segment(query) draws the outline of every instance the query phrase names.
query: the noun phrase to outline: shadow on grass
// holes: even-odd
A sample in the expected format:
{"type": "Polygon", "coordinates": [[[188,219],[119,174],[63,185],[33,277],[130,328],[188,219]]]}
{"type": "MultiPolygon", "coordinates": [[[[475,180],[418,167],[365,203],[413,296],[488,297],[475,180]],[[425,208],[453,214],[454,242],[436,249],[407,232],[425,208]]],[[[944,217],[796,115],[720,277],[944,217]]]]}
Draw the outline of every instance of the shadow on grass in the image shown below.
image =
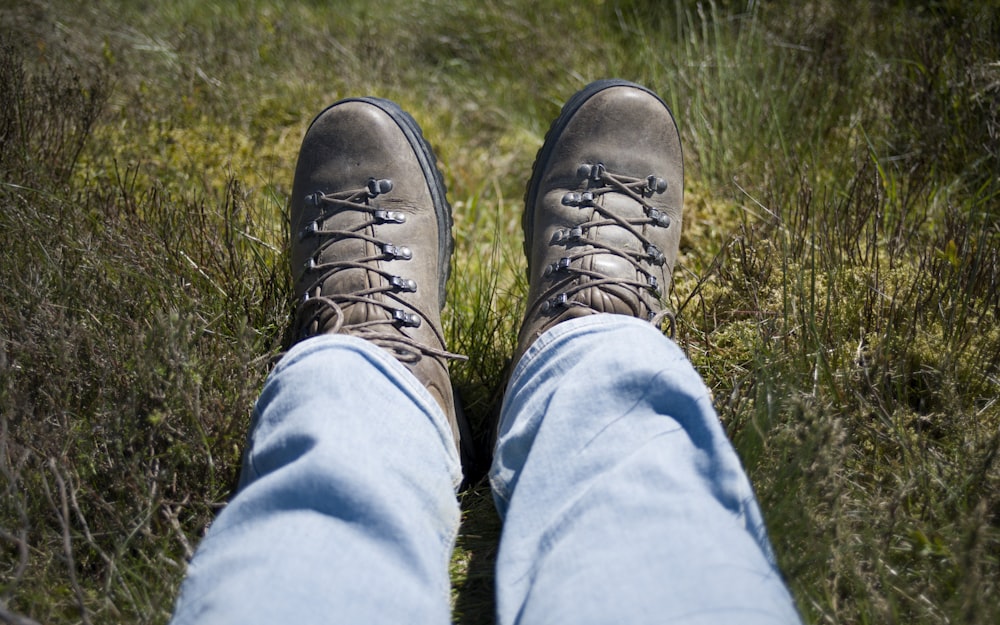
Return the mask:
{"type": "Polygon", "coordinates": [[[471,554],[464,581],[458,586],[453,621],[461,625],[484,625],[495,623],[494,572],[501,522],[495,510],[488,482],[484,478],[462,495],[461,502],[463,521],[456,548],[471,554]]]}

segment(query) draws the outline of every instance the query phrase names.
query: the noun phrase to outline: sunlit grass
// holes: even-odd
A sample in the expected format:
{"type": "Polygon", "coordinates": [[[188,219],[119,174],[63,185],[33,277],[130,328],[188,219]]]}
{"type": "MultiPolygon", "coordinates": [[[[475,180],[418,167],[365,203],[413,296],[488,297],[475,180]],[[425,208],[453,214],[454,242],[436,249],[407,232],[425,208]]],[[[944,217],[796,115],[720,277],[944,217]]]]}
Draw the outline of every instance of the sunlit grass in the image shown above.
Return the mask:
{"type": "MultiPolygon", "coordinates": [[[[479,441],[487,441],[522,312],[525,287],[520,235],[522,196],[536,150],[565,98],[591,80],[615,75],[654,87],[675,111],[686,155],[686,209],[679,266],[670,300],[678,314],[678,339],[706,380],[720,414],[757,488],[779,560],[807,622],[992,623],[1000,617],[1000,403],[1000,180],[1000,52],[996,12],[972,3],[773,2],[497,2],[402,0],[310,3],[264,0],[236,3],[192,1],[161,3],[25,3],[0,9],[4,47],[0,60],[0,477],[0,607],[42,622],[165,622],[188,557],[235,484],[251,405],[282,339],[291,305],[285,253],[286,208],[298,145],[313,115],[338,98],[368,94],[394,99],[414,115],[439,157],[454,212],[455,252],[445,318],[451,348],[471,356],[451,371],[479,441]]],[[[492,560],[500,527],[482,483],[461,497],[465,520],[451,568],[456,619],[465,623],[490,622],[492,560]]]]}

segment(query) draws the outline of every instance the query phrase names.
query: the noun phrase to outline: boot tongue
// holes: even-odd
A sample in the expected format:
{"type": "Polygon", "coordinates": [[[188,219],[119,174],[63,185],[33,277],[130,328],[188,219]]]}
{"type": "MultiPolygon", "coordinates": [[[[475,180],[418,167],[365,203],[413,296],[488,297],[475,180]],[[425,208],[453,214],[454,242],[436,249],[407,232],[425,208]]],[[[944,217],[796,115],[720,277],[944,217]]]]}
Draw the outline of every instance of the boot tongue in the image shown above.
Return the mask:
{"type": "MultiPolygon", "coordinates": [[[[355,325],[367,322],[377,321],[390,320],[391,316],[386,308],[370,304],[356,303],[355,304],[343,305],[342,308],[345,316],[344,325],[349,326],[355,325]]],[[[381,331],[388,330],[391,326],[380,326],[381,331]]]]}
{"type": "MultiPolygon", "coordinates": [[[[383,286],[383,278],[378,274],[363,268],[343,268],[324,282],[323,295],[331,295],[347,293],[358,294],[383,286]]],[[[344,302],[339,305],[344,315],[344,326],[350,326],[366,322],[387,320],[391,319],[391,314],[385,307],[361,302],[344,302]]],[[[369,258],[379,256],[383,251],[374,244],[365,240],[348,238],[334,243],[329,250],[331,254],[335,251],[340,258],[369,258]]],[[[383,294],[374,294],[364,296],[379,301],[385,301],[383,294]]],[[[368,264],[373,268],[379,268],[381,261],[372,261],[368,264]]],[[[385,325],[383,329],[390,328],[385,325]]]]}
{"type": "MultiPolygon", "coordinates": [[[[623,314],[633,316],[637,316],[644,313],[644,308],[633,290],[623,286],[605,283],[598,286],[588,288],[584,287],[573,296],[573,300],[597,313],[623,314]]],[[[580,280],[584,286],[589,279],[584,278],[580,280]]]]}
{"type": "MultiPolygon", "coordinates": [[[[634,315],[642,309],[634,288],[609,284],[603,284],[598,287],[583,288],[572,299],[591,308],[596,312],[634,315]]],[[[586,256],[580,261],[582,269],[607,277],[635,280],[642,280],[642,276],[627,259],[608,252],[586,256]]],[[[613,246],[622,253],[640,253],[640,242],[627,230],[617,225],[605,225],[592,228],[586,238],[600,241],[605,245],[613,246]]],[[[609,194],[605,196],[606,206],[623,218],[642,217],[642,207],[630,199],[617,197],[617,194],[609,194]]],[[[580,277],[581,285],[594,279],[587,277],[580,277]]]]}

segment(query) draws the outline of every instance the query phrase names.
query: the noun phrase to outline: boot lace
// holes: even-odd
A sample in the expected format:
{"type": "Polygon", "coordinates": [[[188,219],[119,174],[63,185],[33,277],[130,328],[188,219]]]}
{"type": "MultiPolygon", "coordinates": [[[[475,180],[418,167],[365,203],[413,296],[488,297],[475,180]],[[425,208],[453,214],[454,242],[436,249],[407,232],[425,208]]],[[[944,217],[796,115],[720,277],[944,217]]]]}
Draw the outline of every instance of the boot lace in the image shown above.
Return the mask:
{"type": "Polygon", "coordinates": [[[392,180],[371,178],[363,188],[327,194],[318,191],[307,196],[305,200],[323,211],[298,234],[300,241],[313,237],[317,239],[313,252],[302,269],[301,279],[309,279],[293,321],[293,336],[300,340],[322,333],[346,333],[366,339],[390,351],[402,362],[416,362],[424,355],[442,359],[467,360],[464,356],[425,344],[405,334],[404,328],[418,328],[426,322],[431,327],[439,344],[446,345],[440,329],[427,321],[428,315],[412,303],[403,301],[401,294],[416,292],[417,282],[378,267],[377,261],[411,261],[412,253],[409,248],[366,234],[365,230],[374,225],[394,225],[406,223],[406,215],[398,211],[387,210],[372,202],[378,196],[389,193],[393,187],[392,180]],[[360,269],[380,276],[379,284],[355,292],[321,295],[321,288],[325,281],[342,270],[360,269]],[[378,252],[366,257],[318,262],[322,252],[338,242],[352,239],[370,242],[378,252]],[[348,324],[343,310],[346,305],[373,305],[384,310],[387,316],[348,324]],[[368,215],[349,229],[325,229],[324,222],[333,215],[348,210],[368,215]]]}
{"type": "Polygon", "coordinates": [[[647,265],[662,266],[666,261],[665,254],[640,231],[643,226],[669,228],[671,220],[668,215],[651,206],[647,199],[667,191],[667,180],[654,174],[641,178],[608,172],[603,163],[590,164],[584,163],[578,169],[578,175],[581,179],[581,190],[566,192],[561,201],[563,205],[593,210],[593,218],[574,227],[559,229],[550,244],[570,246],[582,244],[581,250],[566,255],[543,269],[543,276],[556,278],[556,282],[539,297],[541,312],[546,313],[559,308],[580,307],[593,308],[587,304],[574,300],[573,296],[583,290],[613,285],[623,287],[636,294],[637,305],[629,302],[634,316],[647,319],[659,329],[668,319],[670,334],[674,335],[675,321],[673,314],[667,310],[659,310],[660,286],[655,275],[647,269],[647,265]],[[601,254],[611,254],[629,262],[644,279],[631,279],[620,276],[609,276],[600,272],[584,268],[577,261],[586,257],[601,254]],[[590,228],[610,225],[622,227],[641,243],[639,250],[623,249],[606,243],[597,238],[585,238],[590,228]],[[644,215],[640,217],[625,218],[606,208],[598,199],[607,193],[619,193],[625,195],[642,206],[644,215]]]}

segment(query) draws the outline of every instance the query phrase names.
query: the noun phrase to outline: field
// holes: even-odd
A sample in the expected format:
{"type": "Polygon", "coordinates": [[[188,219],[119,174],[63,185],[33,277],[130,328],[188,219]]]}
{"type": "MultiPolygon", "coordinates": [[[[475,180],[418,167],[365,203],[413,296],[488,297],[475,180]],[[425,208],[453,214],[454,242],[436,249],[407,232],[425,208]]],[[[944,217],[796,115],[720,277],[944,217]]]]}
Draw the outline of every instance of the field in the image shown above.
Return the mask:
{"type": "MultiPolygon", "coordinates": [[[[0,0],[0,621],[10,623],[165,623],[188,559],[235,485],[252,405],[284,337],[293,306],[286,252],[286,213],[298,143],[314,114],[338,98],[367,94],[393,99],[413,114],[436,149],[454,210],[456,247],[445,319],[451,349],[471,357],[452,374],[480,440],[496,410],[527,292],[520,234],[521,200],[534,155],[563,101],[591,80],[614,76],[651,86],[673,108],[681,129],[687,172],[682,252],[669,300],[678,318],[678,339],[713,392],[716,407],[756,487],[782,569],[807,623],[1000,623],[1000,3],[947,0],[658,2],[654,0],[349,0],[333,3],[282,0],[70,1],[0,0]]],[[[486,484],[477,483],[460,497],[465,517],[451,569],[456,623],[492,623],[492,564],[499,527],[486,484]]]]}

